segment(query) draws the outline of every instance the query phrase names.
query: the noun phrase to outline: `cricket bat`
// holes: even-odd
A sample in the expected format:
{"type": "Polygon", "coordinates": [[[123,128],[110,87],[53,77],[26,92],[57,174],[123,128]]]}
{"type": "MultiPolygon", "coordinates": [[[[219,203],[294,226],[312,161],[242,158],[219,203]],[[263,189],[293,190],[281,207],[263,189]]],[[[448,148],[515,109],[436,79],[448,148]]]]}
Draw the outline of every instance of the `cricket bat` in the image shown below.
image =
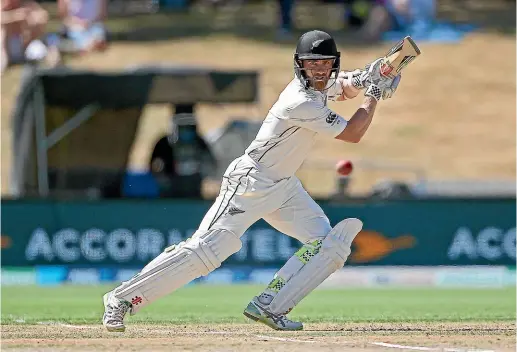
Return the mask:
{"type": "Polygon", "coordinates": [[[410,36],[406,36],[402,40],[392,47],[382,59],[383,60],[381,65],[380,72],[383,76],[391,78],[395,78],[406,66],[418,57],[421,53],[420,49],[410,36]]]}

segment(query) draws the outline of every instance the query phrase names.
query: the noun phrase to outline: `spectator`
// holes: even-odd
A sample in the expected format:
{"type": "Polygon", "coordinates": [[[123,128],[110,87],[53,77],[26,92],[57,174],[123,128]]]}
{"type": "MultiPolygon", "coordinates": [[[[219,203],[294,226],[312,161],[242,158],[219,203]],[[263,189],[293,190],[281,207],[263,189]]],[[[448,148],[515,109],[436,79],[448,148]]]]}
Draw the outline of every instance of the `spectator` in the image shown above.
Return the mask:
{"type": "Polygon", "coordinates": [[[2,0],[2,14],[1,18],[2,34],[2,74],[9,65],[24,63],[28,61],[37,61],[42,59],[46,56],[47,50],[44,44],[39,39],[44,33],[48,18],[48,14],[39,4],[34,1],[12,0],[2,0]]]}
{"type": "Polygon", "coordinates": [[[152,153],[150,161],[150,169],[159,185],[162,196],[172,197],[202,198],[201,191],[203,178],[215,170],[216,162],[214,157],[205,141],[198,133],[195,118],[190,114],[177,113],[173,118],[171,133],[160,138],[156,144],[152,153]]]}
{"type": "Polygon", "coordinates": [[[436,7],[435,0],[376,0],[376,5],[372,7],[367,20],[361,30],[362,38],[367,41],[375,41],[380,40],[383,33],[390,30],[403,30],[410,33],[425,31],[431,24],[435,16],[436,7]]]}
{"type": "Polygon", "coordinates": [[[280,26],[278,35],[280,40],[284,38],[287,39],[291,38],[291,31],[293,30],[292,21],[292,14],[294,2],[296,0],[278,0],[279,4],[280,12],[280,21],[281,25],[280,26]]]}
{"type": "Polygon", "coordinates": [[[361,28],[367,19],[370,11],[373,6],[377,4],[377,0],[344,0],[345,5],[345,9],[344,13],[345,17],[345,23],[348,29],[349,28],[357,29],[361,28]]]}
{"type": "Polygon", "coordinates": [[[49,42],[53,50],[52,54],[60,60],[60,52],[65,52],[74,54],[83,54],[92,52],[105,50],[107,46],[106,30],[103,22],[106,18],[107,14],[107,0],[58,0],[58,9],[60,17],[63,22],[63,28],[60,34],[49,36],[49,42]]]}

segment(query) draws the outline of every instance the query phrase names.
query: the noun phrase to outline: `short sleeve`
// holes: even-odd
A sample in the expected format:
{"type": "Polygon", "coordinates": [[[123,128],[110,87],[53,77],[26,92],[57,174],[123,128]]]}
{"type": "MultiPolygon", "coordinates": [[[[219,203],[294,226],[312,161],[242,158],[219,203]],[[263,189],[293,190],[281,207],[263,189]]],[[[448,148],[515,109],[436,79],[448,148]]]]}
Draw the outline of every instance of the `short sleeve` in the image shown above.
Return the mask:
{"type": "Polygon", "coordinates": [[[294,125],[311,130],[315,132],[335,137],[341,133],[345,129],[347,122],[345,119],[331,110],[325,105],[317,103],[313,101],[307,101],[297,106],[289,112],[289,119],[294,125]]]}
{"type": "Polygon", "coordinates": [[[328,100],[335,101],[343,94],[343,84],[344,80],[343,76],[344,72],[341,72],[335,83],[328,89],[326,93],[328,100]]]}

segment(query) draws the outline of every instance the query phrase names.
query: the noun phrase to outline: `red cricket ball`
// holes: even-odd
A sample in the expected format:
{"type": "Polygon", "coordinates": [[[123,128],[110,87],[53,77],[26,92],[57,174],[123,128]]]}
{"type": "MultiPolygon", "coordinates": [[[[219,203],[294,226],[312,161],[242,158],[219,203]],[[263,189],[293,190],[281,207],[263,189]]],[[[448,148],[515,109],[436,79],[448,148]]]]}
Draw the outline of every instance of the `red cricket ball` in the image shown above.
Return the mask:
{"type": "Polygon", "coordinates": [[[353,170],[353,165],[351,161],[349,160],[339,160],[336,165],[336,169],[337,173],[343,176],[346,176],[350,174],[353,170]]]}

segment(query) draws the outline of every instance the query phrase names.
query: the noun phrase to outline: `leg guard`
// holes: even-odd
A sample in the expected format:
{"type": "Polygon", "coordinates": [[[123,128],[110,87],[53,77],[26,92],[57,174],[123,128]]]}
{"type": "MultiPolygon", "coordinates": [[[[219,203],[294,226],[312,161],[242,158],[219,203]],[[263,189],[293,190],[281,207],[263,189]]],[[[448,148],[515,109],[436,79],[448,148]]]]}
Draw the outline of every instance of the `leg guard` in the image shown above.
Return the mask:
{"type": "Polygon", "coordinates": [[[152,261],[138,274],[115,289],[114,296],[132,303],[131,311],[132,315],[144,306],[174,291],[200,276],[204,276],[218,268],[225,259],[240,250],[242,243],[239,237],[230,231],[222,229],[217,229],[204,232],[198,231],[192,237],[178,245],[168,247],[157,257],[152,261]]]}
{"type": "Polygon", "coordinates": [[[333,228],[325,238],[318,240],[306,245],[296,253],[276,275],[266,291],[273,292],[272,296],[274,296],[269,305],[270,312],[277,314],[285,314],[289,311],[328,277],[343,266],[351,251],[350,248],[353,240],[362,228],[362,222],[354,218],[350,218],[342,221],[333,228]]]}

